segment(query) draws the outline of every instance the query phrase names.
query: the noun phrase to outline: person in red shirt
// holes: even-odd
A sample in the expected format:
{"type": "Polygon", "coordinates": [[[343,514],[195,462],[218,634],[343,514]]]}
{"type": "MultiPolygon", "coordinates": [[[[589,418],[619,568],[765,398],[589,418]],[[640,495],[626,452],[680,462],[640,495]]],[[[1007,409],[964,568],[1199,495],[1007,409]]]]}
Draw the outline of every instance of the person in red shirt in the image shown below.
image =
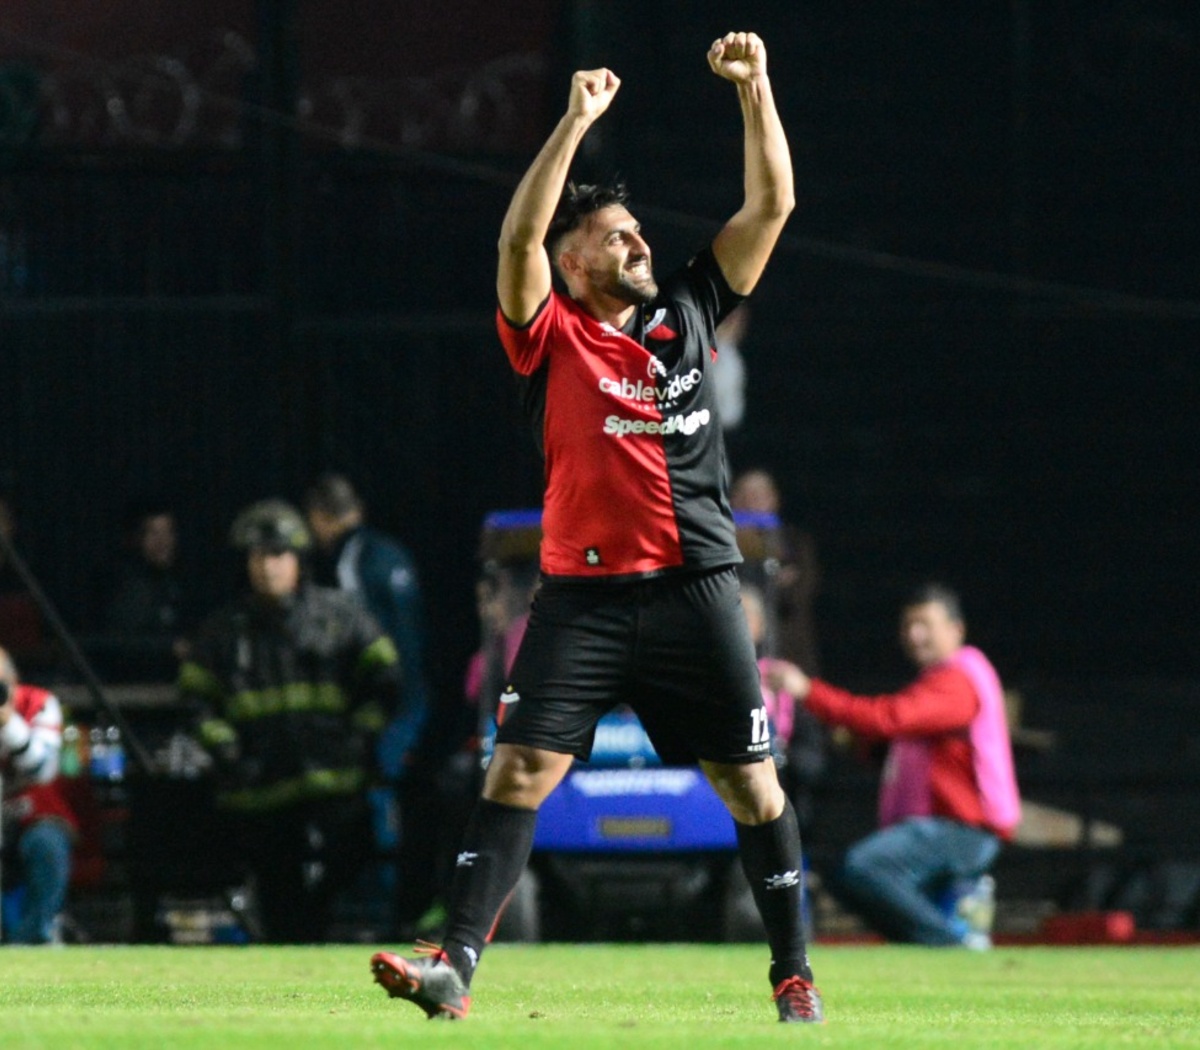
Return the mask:
{"type": "Polygon", "coordinates": [[[72,847],[78,823],[57,783],[63,719],[60,701],[47,690],[18,682],[17,669],[7,651],[0,648],[0,771],[3,781],[3,833],[6,865],[12,861],[24,892],[21,908],[11,930],[5,929],[5,939],[15,943],[36,944],[52,943],[58,936],[58,919],[65,901],[70,876],[72,847]]]}
{"type": "Polygon", "coordinates": [[[863,737],[890,741],[879,798],[879,830],[851,847],[833,881],[834,892],[856,907],[872,926],[891,939],[930,945],[990,946],[990,915],[969,896],[950,912],[939,903],[955,884],[973,881],[980,888],[1004,841],[1012,837],[1021,815],[1000,681],[981,651],[964,643],[965,627],[958,595],[940,584],[925,584],[912,594],[901,611],[900,641],[921,674],[897,693],[862,697],[808,675],[793,664],[776,665],[771,672],[773,684],[790,692],[809,712],[830,725],[844,727],[863,737]]]}

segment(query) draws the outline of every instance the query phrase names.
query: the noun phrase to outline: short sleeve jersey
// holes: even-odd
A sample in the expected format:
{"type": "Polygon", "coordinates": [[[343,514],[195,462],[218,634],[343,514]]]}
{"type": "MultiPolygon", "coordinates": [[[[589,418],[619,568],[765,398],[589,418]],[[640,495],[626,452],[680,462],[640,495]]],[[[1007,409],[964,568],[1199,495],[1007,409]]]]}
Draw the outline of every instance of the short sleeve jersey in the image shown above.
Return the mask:
{"type": "Polygon", "coordinates": [[[709,248],[660,284],[658,298],[636,310],[623,331],[596,319],[569,298],[553,290],[530,323],[517,328],[497,310],[497,326],[503,346],[518,377],[522,403],[546,463],[541,568],[546,575],[581,580],[636,578],[741,562],[725,487],[724,448],[717,414],[712,364],[715,359],[715,327],[743,299],[731,290],[709,248]]]}

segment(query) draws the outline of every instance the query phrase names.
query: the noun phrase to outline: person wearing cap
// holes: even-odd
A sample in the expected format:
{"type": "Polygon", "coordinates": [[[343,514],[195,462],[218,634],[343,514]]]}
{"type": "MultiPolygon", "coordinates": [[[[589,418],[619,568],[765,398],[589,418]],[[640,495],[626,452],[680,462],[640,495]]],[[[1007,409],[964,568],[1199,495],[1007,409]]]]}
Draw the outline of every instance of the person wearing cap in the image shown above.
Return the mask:
{"type": "Polygon", "coordinates": [[[233,547],[245,554],[249,592],[207,619],[196,634],[177,683],[182,701],[191,710],[200,740],[213,757],[217,778],[217,803],[253,880],[264,940],[280,943],[311,943],[326,940],[336,896],[356,876],[374,848],[366,791],[375,777],[376,738],[398,703],[402,671],[394,644],[370,613],[347,594],[312,583],[306,566],[313,539],[300,511],[282,500],[263,500],[248,507],[236,517],[229,536],[233,547]]]}

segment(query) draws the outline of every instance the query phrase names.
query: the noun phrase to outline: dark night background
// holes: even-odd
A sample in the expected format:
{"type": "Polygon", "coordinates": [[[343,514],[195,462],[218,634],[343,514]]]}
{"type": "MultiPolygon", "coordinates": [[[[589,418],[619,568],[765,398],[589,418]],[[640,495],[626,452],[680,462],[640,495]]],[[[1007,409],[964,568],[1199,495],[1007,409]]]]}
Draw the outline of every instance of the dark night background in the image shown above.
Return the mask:
{"type": "Polygon", "coordinates": [[[540,473],[491,324],[495,236],[512,187],[564,106],[570,70],[606,63],[625,81],[614,107],[587,139],[576,173],[626,175],[661,271],[701,244],[740,203],[741,125],[732,89],[709,74],[703,52],[726,29],[756,29],[766,40],[777,101],[792,144],[800,203],[752,305],[747,419],[730,444],[734,467],[767,465],[784,485],[786,515],[817,535],[824,575],[818,609],[826,672],[844,683],[895,682],[904,671],[892,637],[899,588],[933,574],[962,589],[974,638],[1033,700],[1032,721],[1057,725],[1054,703],[1078,708],[1132,680],[1150,705],[1109,727],[1160,725],[1180,761],[1194,769],[1197,665],[1195,596],[1200,304],[1200,17],[1193,3],[1075,0],[994,3],[588,2],[306,4],[284,0],[223,0],[193,14],[147,0],[87,4],[21,0],[0,12],[0,481],[19,507],[21,548],[68,619],[83,620],[90,579],[117,545],[124,502],[143,490],[163,491],[180,511],[188,566],[213,604],[235,584],[224,531],[243,503],[274,493],[297,499],[318,469],[342,468],[361,485],[376,523],[402,537],[418,557],[430,606],[435,686],[448,697],[476,640],[472,589],[479,524],[486,510],[536,504],[540,473]]]}

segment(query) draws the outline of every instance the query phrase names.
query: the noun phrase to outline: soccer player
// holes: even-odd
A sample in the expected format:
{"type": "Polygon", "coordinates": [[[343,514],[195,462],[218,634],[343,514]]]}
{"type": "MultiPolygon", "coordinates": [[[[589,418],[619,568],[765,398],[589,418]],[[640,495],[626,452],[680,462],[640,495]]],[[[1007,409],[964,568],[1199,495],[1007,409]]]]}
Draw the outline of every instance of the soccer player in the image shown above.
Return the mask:
{"type": "Polygon", "coordinates": [[[744,202],[706,249],[658,285],[650,251],[621,186],[599,187],[566,183],[579,142],[619,92],[620,80],[607,68],[575,72],[565,113],[515,191],[500,232],[497,325],[546,463],[540,588],[501,703],[496,749],[458,857],[444,944],[436,953],[410,960],[382,951],[371,958],[375,979],[392,995],[413,1001],[433,1019],[466,1016],[471,979],[495,920],[528,861],[538,808],[576,760],[589,758],[596,721],[619,700],[632,704],[665,763],[697,762],[735,819],[741,858],[765,924],[772,954],[769,977],[781,1022],[823,1021],[821,998],[813,985],[802,929],[800,841],[796,817],[777,779],[753,646],[739,600],[735,532],[724,484],[724,454],[712,375],[716,325],[754,289],[795,202],[787,140],[773,101],[763,41],[743,31],[717,39],[707,53],[711,70],[736,86],[744,123],[744,202]],[[552,266],[569,294],[552,290],[552,266]]]}

